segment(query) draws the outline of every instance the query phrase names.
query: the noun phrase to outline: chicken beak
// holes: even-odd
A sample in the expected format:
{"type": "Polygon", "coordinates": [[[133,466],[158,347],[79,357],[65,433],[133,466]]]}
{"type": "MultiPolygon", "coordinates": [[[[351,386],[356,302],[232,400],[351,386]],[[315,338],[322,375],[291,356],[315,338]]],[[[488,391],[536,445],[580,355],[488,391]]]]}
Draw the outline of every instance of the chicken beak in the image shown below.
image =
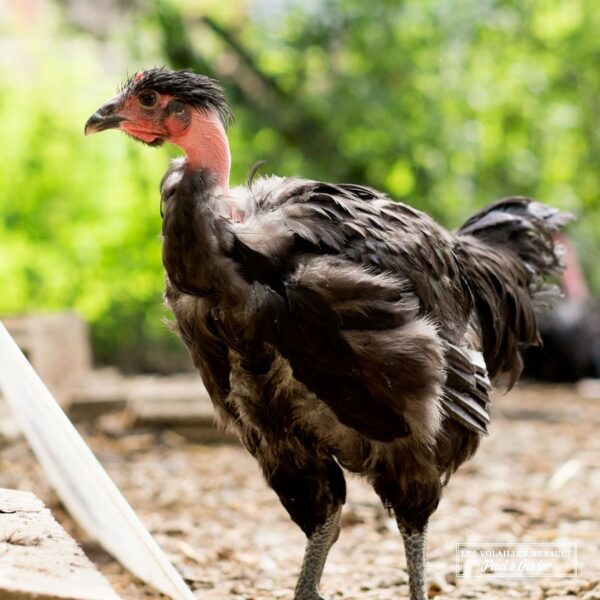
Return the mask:
{"type": "Polygon", "coordinates": [[[109,129],[119,128],[121,122],[126,119],[122,116],[116,114],[116,110],[119,108],[120,104],[116,99],[112,99],[99,108],[87,121],[85,125],[84,132],[86,136],[109,129]]]}

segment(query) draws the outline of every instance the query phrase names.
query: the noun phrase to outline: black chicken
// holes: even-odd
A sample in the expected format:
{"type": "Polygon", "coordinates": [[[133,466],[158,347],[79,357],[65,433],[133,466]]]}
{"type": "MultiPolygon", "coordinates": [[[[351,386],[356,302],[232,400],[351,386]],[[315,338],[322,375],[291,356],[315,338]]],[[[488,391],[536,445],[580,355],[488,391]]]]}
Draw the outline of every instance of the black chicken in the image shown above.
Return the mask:
{"type": "Polygon", "coordinates": [[[564,296],[553,310],[541,316],[538,322],[542,345],[528,348],[523,354],[524,364],[523,377],[552,382],[574,382],[586,378],[600,378],[600,300],[591,297],[574,245],[565,235],[557,234],[563,248],[565,268],[562,272],[560,278],[564,296]]]}
{"type": "Polygon", "coordinates": [[[368,479],[383,502],[395,515],[405,543],[412,600],[425,599],[425,529],[450,475],[473,454],[488,427],[490,382],[514,382],[522,369],[518,349],[537,343],[536,307],[555,292],[542,278],[557,271],[561,263],[551,235],[568,220],[568,216],[524,197],[506,198],[482,210],[451,234],[426,215],[361,185],[324,183],[296,178],[264,177],[237,189],[229,189],[230,154],[225,129],[231,115],[220,85],[212,79],[189,72],[152,69],[138,73],[86,122],[86,134],[116,127],[150,146],[169,141],[184,149],[187,158],[174,161],[162,180],[163,260],[167,273],[166,298],[176,317],[178,331],[188,347],[212,399],[220,424],[235,430],[291,516],[307,535],[307,548],[294,598],[315,600],[327,553],[339,534],[340,511],[346,495],[343,467],[368,479]]]}

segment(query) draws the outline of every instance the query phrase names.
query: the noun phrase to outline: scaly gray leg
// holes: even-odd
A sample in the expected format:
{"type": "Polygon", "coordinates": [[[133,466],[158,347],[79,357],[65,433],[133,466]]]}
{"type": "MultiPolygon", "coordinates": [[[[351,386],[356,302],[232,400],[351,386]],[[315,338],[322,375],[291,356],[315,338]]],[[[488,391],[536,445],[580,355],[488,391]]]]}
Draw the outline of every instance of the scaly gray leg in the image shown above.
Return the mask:
{"type": "Polygon", "coordinates": [[[318,527],[308,539],[300,575],[295,590],[294,600],[323,600],[318,591],[319,584],[325,564],[329,550],[337,539],[340,531],[340,525],[341,505],[322,525],[318,527]]]}
{"type": "Polygon", "coordinates": [[[425,556],[426,544],[426,529],[409,529],[399,523],[399,528],[403,538],[407,563],[409,579],[410,600],[427,600],[425,582],[425,570],[426,560],[425,556]]]}

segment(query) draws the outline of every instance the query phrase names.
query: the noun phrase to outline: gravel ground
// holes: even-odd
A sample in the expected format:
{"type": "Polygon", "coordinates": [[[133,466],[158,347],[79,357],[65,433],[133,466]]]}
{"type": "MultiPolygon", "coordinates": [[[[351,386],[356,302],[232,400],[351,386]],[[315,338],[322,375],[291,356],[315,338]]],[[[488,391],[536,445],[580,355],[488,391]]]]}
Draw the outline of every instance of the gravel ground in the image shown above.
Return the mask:
{"type": "MultiPolygon", "coordinates": [[[[430,596],[440,599],[463,598],[600,599],[600,399],[581,399],[571,388],[521,387],[497,401],[492,433],[473,460],[462,467],[449,483],[442,503],[430,522],[429,541],[430,596]],[[576,542],[578,553],[578,573],[571,573],[566,562],[559,577],[515,579],[455,577],[456,543],[525,542],[576,542]]],[[[292,524],[272,492],[264,484],[255,462],[237,444],[193,445],[172,431],[129,430],[123,414],[106,415],[84,430],[88,443],[199,598],[226,600],[290,599],[303,552],[304,535],[292,524]]],[[[342,533],[328,560],[321,589],[328,600],[354,599],[385,600],[407,597],[407,584],[403,548],[393,520],[385,514],[372,490],[358,478],[349,477],[348,501],[344,510],[342,533]]],[[[53,509],[58,519],[79,541],[125,599],[161,598],[126,573],[86,537],[67,516],[46,483],[43,474],[23,441],[4,441],[0,447],[0,486],[33,491],[53,509]]]]}

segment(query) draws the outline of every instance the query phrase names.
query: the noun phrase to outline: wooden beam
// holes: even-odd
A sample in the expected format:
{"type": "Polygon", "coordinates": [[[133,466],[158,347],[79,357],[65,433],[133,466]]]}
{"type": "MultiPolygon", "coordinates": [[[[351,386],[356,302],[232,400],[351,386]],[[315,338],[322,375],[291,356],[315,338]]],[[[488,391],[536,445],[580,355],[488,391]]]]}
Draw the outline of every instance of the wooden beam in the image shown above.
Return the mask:
{"type": "Polygon", "coordinates": [[[31,493],[4,489],[0,489],[0,599],[29,600],[116,600],[120,598],[75,542],[56,521],[44,504],[31,493]]]}
{"type": "Polygon", "coordinates": [[[109,552],[134,574],[175,600],[196,600],[194,595],[149,533],[38,376],[4,326],[0,322],[0,384],[7,402],[18,417],[26,437],[61,500],[78,523],[109,552]]]}
{"type": "Polygon", "coordinates": [[[54,395],[63,406],[67,405],[69,400],[68,388],[76,382],[92,368],[92,355],[87,324],[73,312],[64,312],[50,315],[31,315],[4,319],[3,322],[15,341],[54,395]]]}

